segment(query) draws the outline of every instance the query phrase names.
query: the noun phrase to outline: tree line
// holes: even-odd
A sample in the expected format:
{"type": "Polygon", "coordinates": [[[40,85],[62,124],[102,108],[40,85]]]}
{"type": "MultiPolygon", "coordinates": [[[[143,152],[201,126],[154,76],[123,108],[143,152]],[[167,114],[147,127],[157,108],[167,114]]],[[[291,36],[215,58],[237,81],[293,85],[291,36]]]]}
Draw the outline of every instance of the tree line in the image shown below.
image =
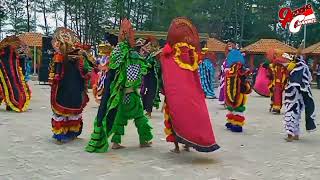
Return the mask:
{"type": "MultiPolygon", "coordinates": [[[[198,28],[199,32],[207,33],[211,36],[224,41],[232,39],[238,42],[243,46],[247,45],[261,38],[277,38],[291,45],[297,46],[303,38],[303,31],[296,34],[289,33],[289,31],[281,28],[278,22],[278,12],[280,8],[289,6],[293,9],[303,6],[305,2],[304,0],[213,0],[4,0],[0,7],[0,33],[5,32],[11,34],[19,34],[25,32],[35,31],[36,27],[41,27],[45,35],[51,35],[56,27],[63,26],[73,29],[81,38],[82,42],[89,43],[96,43],[100,41],[107,29],[115,29],[119,28],[121,19],[125,17],[129,18],[136,30],[167,31],[172,19],[178,16],[188,16],[198,28]],[[35,13],[42,16],[44,22],[40,22],[33,17],[35,13]]],[[[319,23],[307,26],[307,46],[320,41],[320,28],[319,23]]],[[[308,0],[313,6],[320,22],[320,0],[308,0]]]]}

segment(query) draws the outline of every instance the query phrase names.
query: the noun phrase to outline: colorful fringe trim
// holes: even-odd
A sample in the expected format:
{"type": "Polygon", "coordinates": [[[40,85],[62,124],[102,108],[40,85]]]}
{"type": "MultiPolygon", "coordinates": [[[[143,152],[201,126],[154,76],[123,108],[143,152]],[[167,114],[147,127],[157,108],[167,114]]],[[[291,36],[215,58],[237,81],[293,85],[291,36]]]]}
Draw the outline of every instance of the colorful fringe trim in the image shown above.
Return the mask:
{"type": "Polygon", "coordinates": [[[233,109],[232,107],[228,106],[227,108],[229,111],[229,112],[226,116],[227,120],[226,127],[229,129],[233,132],[241,132],[243,131],[242,127],[244,126],[245,122],[245,118],[243,113],[245,109],[245,107],[243,106],[237,107],[239,108],[233,109]]]}
{"type": "MultiPolygon", "coordinates": [[[[20,94],[20,98],[24,98],[18,102],[14,99],[13,92],[12,88],[13,88],[10,82],[8,77],[3,75],[7,74],[5,68],[3,73],[0,69],[0,79],[1,83],[0,84],[2,84],[3,92],[2,92],[4,97],[2,97],[5,103],[13,110],[17,112],[25,112],[29,106],[31,97],[31,92],[28,85],[26,83],[24,79],[24,76],[22,72],[22,68],[17,66],[18,72],[16,73],[20,76],[18,77],[14,74],[13,73],[13,77],[16,81],[17,77],[19,81],[20,82],[15,82],[14,86],[23,94],[20,94]]],[[[10,55],[12,59],[13,57],[13,49],[11,49],[11,53],[10,55]]],[[[13,67],[12,63],[11,66],[13,67]]]]}
{"type": "Polygon", "coordinates": [[[270,66],[269,66],[272,72],[273,79],[270,84],[269,87],[270,91],[271,103],[271,108],[274,110],[280,111],[282,107],[282,95],[284,90],[287,83],[288,75],[288,73],[287,68],[280,64],[270,64],[270,66]]]}
{"type": "Polygon", "coordinates": [[[202,86],[202,88],[207,97],[215,98],[214,85],[214,80],[215,70],[212,63],[209,59],[205,59],[199,66],[200,81],[202,86]]]}
{"type": "Polygon", "coordinates": [[[229,129],[233,132],[242,132],[243,130],[242,128],[245,123],[244,111],[246,110],[245,105],[247,101],[247,94],[251,93],[251,88],[249,84],[245,79],[245,76],[249,74],[249,71],[245,70],[243,70],[243,66],[240,64],[234,64],[231,68],[226,71],[226,100],[227,110],[229,110],[229,112],[226,116],[227,121],[226,126],[229,129]]]}
{"type": "Polygon", "coordinates": [[[164,110],[164,124],[165,126],[164,131],[167,137],[166,136],[166,141],[169,142],[176,142],[176,141],[173,131],[171,122],[171,118],[170,117],[168,105],[165,102],[163,106],[164,110]]]}
{"type": "Polygon", "coordinates": [[[79,61],[78,68],[80,72],[81,76],[85,81],[85,87],[83,93],[83,101],[80,108],[68,108],[63,106],[58,103],[56,99],[59,87],[59,82],[64,76],[64,70],[63,68],[61,74],[57,75],[56,77],[51,80],[51,107],[54,113],[64,116],[71,116],[75,114],[81,114],[83,110],[86,106],[89,101],[89,97],[86,91],[87,91],[88,87],[88,82],[90,78],[90,74],[89,73],[85,73],[83,68],[84,66],[84,62],[83,58],[80,58],[79,61]]]}
{"type": "Polygon", "coordinates": [[[166,135],[166,141],[169,142],[176,142],[181,143],[193,148],[199,152],[212,152],[220,148],[220,146],[216,144],[211,145],[213,146],[206,147],[195,144],[191,142],[190,142],[182,137],[178,136],[180,135],[175,134],[171,123],[171,118],[169,112],[169,108],[167,104],[165,102],[164,105],[164,124],[165,126],[164,131],[166,135]]]}
{"type": "Polygon", "coordinates": [[[83,125],[82,116],[80,115],[65,117],[67,116],[61,116],[54,114],[51,121],[52,125],[53,138],[59,141],[68,140],[75,138],[81,134],[83,125]]]}
{"type": "Polygon", "coordinates": [[[95,118],[94,123],[94,131],[91,135],[91,137],[89,142],[85,149],[85,151],[92,153],[94,152],[97,153],[103,153],[108,151],[109,146],[107,133],[104,127],[106,127],[106,120],[105,118],[102,122],[103,124],[102,126],[98,126],[97,118],[95,118]]]}

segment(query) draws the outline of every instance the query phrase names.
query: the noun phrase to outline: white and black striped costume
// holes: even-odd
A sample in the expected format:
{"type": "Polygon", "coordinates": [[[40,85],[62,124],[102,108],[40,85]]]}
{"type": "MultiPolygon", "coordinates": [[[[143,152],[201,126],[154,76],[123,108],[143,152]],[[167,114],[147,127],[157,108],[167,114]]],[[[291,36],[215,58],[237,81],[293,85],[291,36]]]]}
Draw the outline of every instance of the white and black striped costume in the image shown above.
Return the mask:
{"type": "Polygon", "coordinates": [[[312,81],[312,77],[307,65],[306,65],[302,59],[297,59],[295,64],[296,64],[294,68],[290,71],[288,84],[285,90],[285,106],[286,110],[285,114],[284,123],[287,134],[295,136],[300,134],[300,129],[299,124],[300,126],[301,113],[304,107],[305,111],[306,129],[308,131],[313,131],[316,129],[315,120],[315,106],[312,95],[310,82],[312,81]]]}

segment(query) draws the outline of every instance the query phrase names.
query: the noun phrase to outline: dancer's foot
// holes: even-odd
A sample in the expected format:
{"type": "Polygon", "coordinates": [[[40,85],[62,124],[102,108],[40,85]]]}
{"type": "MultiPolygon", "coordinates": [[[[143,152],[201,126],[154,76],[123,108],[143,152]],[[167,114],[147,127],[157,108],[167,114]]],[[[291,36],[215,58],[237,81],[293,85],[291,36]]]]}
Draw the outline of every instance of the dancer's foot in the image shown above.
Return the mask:
{"type": "Polygon", "coordinates": [[[140,148],[143,148],[152,147],[152,142],[148,142],[140,144],[140,148]]]}
{"type": "Polygon", "coordinates": [[[76,140],[78,137],[76,136],[71,138],[70,137],[70,141],[76,140]]]}
{"type": "Polygon", "coordinates": [[[175,144],[175,149],[170,150],[170,152],[177,153],[177,154],[181,152],[180,151],[179,146],[177,142],[173,143],[175,144]]]}
{"type": "Polygon", "coordinates": [[[169,151],[175,153],[179,154],[180,152],[180,150],[176,148],[169,151]]]}
{"type": "Polygon", "coordinates": [[[12,111],[12,110],[10,106],[6,106],[6,111],[12,111]]]}
{"type": "Polygon", "coordinates": [[[293,136],[288,134],[288,136],[284,139],[288,142],[292,142],[294,139],[294,137],[293,136]]]}
{"type": "Polygon", "coordinates": [[[190,147],[186,145],[185,144],[184,149],[185,151],[190,152],[190,147]]]}
{"type": "Polygon", "coordinates": [[[151,116],[151,112],[147,112],[145,115],[150,119],[153,118],[151,116]]]}
{"type": "Polygon", "coordinates": [[[123,146],[117,143],[113,143],[112,148],[113,149],[117,150],[118,149],[122,149],[126,147],[124,146],[123,146]]]}
{"type": "Polygon", "coordinates": [[[295,135],[293,138],[293,140],[299,140],[299,135],[295,135]]]}
{"type": "Polygon", "coordinates": [[[273,109],[272,112],[274,114],[280,114],[280,110],[273,109]]]}
{"type": "Polygon", "coordinates": [[[64,143],[60,140],[55,139],[54,143],[58,145],[63,145],[64,143]]]}

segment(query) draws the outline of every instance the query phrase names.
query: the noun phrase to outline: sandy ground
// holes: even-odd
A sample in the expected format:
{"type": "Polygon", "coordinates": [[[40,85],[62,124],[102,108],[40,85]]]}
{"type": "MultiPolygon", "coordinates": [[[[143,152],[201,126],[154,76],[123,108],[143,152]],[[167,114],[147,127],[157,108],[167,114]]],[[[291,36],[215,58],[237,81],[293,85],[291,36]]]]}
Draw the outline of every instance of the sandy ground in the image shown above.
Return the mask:
{"type": "MultiPolygon", "coordinates": [[[[153,114],[152,122],[155,136],[153,148],[143,149],[138,148],[138,137],[132,121],[128,126],[124,140],[125,149],[116,151],[111,150],[107,153],[99,154],[92,154],[85,152],[84,148],[88,141],[92,128],[92,123],[98,108],[92,98],[84,113],[84,127],[82,135],[76,141],[63,145],[57,145],[53,143],[51,138],[50,121],[51,112],[49,99],[50,95],[49,86],[39,85],[35,82],[31,82],[33,93],[30,109],[26,112],[20,114],[5,111],[3,104],[0,108],[0,180],[11,179],[15,180],[26,179],[38,180],[49,179],[81,179],[146,180],[256,180],[264,179],[269,180],[277,179],[282,180],[294,179],[315,180],[320,179],[320,132],[306,133],[302,124],[303,133],[300,142],[288,143],[284,141],[284,133],[282,121],[283,115],[273,115],[268,112],[269,104],[269,99],[261,97],[254,93],[249,97],[247,116],[247,122],[244,133],[238,134],[231,133],[225,129],[225,110],[217,104],[217,100],[207,100],[208,106],[214,127],[216,137],[221,149],[213,153],[184,152],[180,154],[173,154],[168,151],[174,146],[164,141],[163,122],[162,114],[157,110],[153,114]]],[[[320,90],[313,89],[316,104],[320,104],[320,90]]],[[[316,113],[320,118],[320,112],[316,113]]]]}

